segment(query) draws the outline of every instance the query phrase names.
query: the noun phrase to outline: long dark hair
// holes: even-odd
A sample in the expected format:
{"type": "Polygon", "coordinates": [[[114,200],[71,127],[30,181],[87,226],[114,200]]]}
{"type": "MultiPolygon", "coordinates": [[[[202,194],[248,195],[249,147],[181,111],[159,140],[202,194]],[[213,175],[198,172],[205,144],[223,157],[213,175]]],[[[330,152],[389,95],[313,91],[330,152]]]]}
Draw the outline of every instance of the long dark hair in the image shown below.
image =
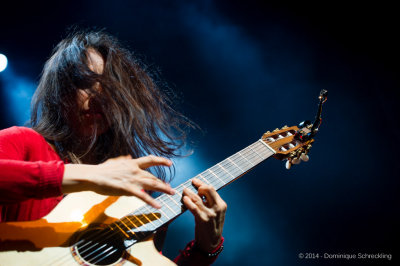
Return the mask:
{"type": "MultiPolygon", "coordinates": [[[[168,94],[159,88],[157,72],[150,72],[142,62],[134,57],[132,53],[123,47],[116,38],[103,31],[80,31],[69,35],[56,46],[50,58],[45,64],[39,84],[32,101],[31,127],[56,146],[58,152],[62,158],[72,160],[71,154],[79,158],[90,152],[94,155],[95,163],[99,163],[109,158],[130,154],[134,158],[152,154],[169,158],[180,155],[179,150],[185,140],[188,128],[195,126],[191,121],[173,108],[173,92],[167,88],[168,94]],[[97,135],[94,130],[86,150],[81,150],[83,138],[76,135],[69,119],[71,112],[76,112],[77,108],[76,97],[78,89],[86,89],[94,94],[105,115],[109,128],[104,134],[97,135]],[[105,61],[103,74],[97,74],[89,69],[87,55],[88,49],[93,49],[100,53],[105,61]],[[98,81],[101,85],[102,89],[101,93],[91,88],[98,81]]],[[[157,168],[157,173],[161,178],[165,178],[165,171],[161,168],[157,168]]]]}

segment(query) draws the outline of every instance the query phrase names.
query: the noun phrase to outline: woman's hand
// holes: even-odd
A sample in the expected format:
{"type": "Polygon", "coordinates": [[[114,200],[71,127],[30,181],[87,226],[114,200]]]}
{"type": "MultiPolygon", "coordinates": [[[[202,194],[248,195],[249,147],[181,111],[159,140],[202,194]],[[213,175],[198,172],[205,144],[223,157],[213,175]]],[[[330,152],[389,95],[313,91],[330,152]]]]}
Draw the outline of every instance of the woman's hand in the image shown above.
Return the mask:
{"type": "Polygon", "coordinates": [[[205,252],[211,253],[219,244],[221,240],[222,233],[227,205],[212,186],[205,184],[198,179],[194,178],[191,183],[198,189],[198,195],[186,188],[183,192],[184,196],[183,201],[186,207],[191,211],[195,218],[195,242],[198,247],[205,252]],[[202,197],[206,199],[203,202],[202,197]]]}
{"type": "Polygon", "coordinates": [[[159,203],[143,190],[157,191],[167,193],[173,195],[174,191],[170,186],[144,169],[154,166],[171,166],[172,162],[165,158],[150,155],[136,159],[132,159],[131,156],[123,156],[107,160],[106,162],[98,165],[74,164],[66,164],[65,167],[62,186],[63,193],[67,193],[90,190],[100,194],[120,196],[120,195],[135,196],[157,209],[161,207],[159,203]]]}

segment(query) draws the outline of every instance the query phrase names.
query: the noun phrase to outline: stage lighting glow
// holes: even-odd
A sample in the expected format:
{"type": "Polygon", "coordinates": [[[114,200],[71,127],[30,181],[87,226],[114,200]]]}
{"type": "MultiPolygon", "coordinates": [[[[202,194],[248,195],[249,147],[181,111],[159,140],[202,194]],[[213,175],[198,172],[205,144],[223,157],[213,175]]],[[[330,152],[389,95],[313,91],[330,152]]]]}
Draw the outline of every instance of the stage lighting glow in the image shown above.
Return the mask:
{"type": "Polygon", "coordinates": [[[7,57],[5,55],[1,54],[0,55],[0,72],[4,71],[6,69],[8,62],[7,57]]]}

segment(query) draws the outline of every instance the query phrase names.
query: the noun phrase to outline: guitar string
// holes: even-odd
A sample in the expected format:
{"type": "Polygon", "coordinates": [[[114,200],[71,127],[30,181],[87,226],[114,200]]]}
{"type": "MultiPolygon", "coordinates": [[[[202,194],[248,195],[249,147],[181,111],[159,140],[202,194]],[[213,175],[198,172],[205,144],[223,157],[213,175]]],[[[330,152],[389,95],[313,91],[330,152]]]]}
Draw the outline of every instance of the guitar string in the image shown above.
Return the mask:
{"type": "MultiPolygon", "coordinates": [[[[228,158],[228,159],[232,158],[236,155],[240,154],[242,158],[244,154],[246,156],[249,151],[244,149],[236,154],[228,158]],[[244,150],[247,153],[243,153],[244,150]]],[[[256,164],[262,161],[267,158],[273,154],[263,155],[267,157],[266,158],[262,158],[263,157],[259,155],[261,154],[258,154],[262,159],[258,162],[256,162],[256,164]]],[[[235,161],[238,163],[240,163],[240,161],[244,161],[248,159],[246,158],[251,158],[249,157],[245,157],[235,161]]],[[[217,166],[227,162],[228,161],[227,159],[212,167],[213,168],[217,166]]],[[[203,174],[205,177],[209,177],[211,175],[206,173],[207,171],[207,170],[202,173],[199,176],[203,174]]],[[[247,148],[250,148],[253,152],[257,153],[257,151],[250,146],[254,146],[255,145],[251,145],[247,148]]],[[[243,174],[245,172],[236,165],[235,165],[237,169],[241,169],[240,170],[239,172],[243,174]]],[[[178,187],[183,187],[183,185],[188,182],[186,182],[177,187],[178,190],[178,187]]],[[[116,250],[115,250],[107,255],[105,256],[108,256],[115,252],[116,250]]],[[[168,196],[167,199],[168,199],[172,196],[168,195],[164,195],[164,196],[168,196]]],[[[104,257],[102,258],[95,262],[97,262],[104,259],[104,257]]],[[[115,234],[112,234],[108,236],[110,237],[114,235],[115,234]]],[[[90,248],[82,252],[83,253],[90,249],[90,248]]],[[[216,178],[217,183],[220,183],[216,178]]],[[[95,252],[99,250],[99,248],[95,251],[95,252]]],[[[106,251],[110,249],[109,247],[106,251]]],[[[78,245],[80,244],[76,244],[74,245],[78,245]]],[[[259,150],[259,149],[260,148],[256,149],[259,150]]],[[[228,174],[230,173],[228,172],[227,172],[228,174]]],[[[222,174],[221,177],[223,177],[222,174]]],[[[216,185],[215,183],[214,187],[216,185]]],[[[97,254],[96,258],[98,256],[97,254]]],[[[110,232],[109,230],[108,232],[110,232]]],[[[253,165],[254,167],[254,164],[253,165]]],[[[162,223],[161,224],[162,226],[162,223]]],[[[104,251],[103,252],[104,254],[104,251]]]]}
{"type": "MultiPolygon", "coordinates": [[[[264,143],[262,148],[256,146],[258,141],[238,152],[217,164],[205,171],[196,176],[194,176],[210,184],[207,180],[211,180],[211,184],[215,187],[219,188],[230,182],[224,182],[223,180],[226,180],[226,174],[227,174],[233,177],[232,173],[237,176],[244,173],[257,164],[272,155],[271,151],[268,151],[269,155],[260,155],[264,151],[266,151],[264,143]],[[251,163],[252,165],[248,170],[243,170],[239,165],[244,161],[250,162],[254,157],[259,157],[262,159],[257,162],[251,163]],[[247,155],[251,152],[253,158],[251,158],[247,155]],[[232,171],[232,166],[237,170],[232,171]],[[218,169],[213,171],[212,169],[218,167],[218,169]],[[209,178],[214,175],[217,178],[209,178]],[[218,177],[222,178],[224,179],[219,181],[218,177]],[[239,159],[233,157],[238,157],[240,155],[239,159]],[[207,172],[211,170],[211,174],[207,172]],[[237,172],[241,173],[238,175],[237,172]],[[230,171],[225,170],[229,169],[230,171]],[[262,158],[265,156],[266,158],[262,158]],[[221,166],[224,165],[225,167],[221,166]]],[[[101,232],[92,235],[90,240],[83,246],[81,248],[90,243],[93,242],[103,236],[108,235],[107,239],[114,236],[120,232],[105,231],[101,232]]],[[[173,199],[171,195],[164,194],[156,199],[168,204],[168,203],[177,202],[173,199]],[[163,199],[163,195],[165,199],[163,199]]],[[[176,187],[177,192],[183,193],[179,190],[181,190],[188,185],[185,183],[190,183],[191,179],[176,187]]],[[[83,254],[93,248],[96,244],[80,252],[82,254],[83,254]]],[[[159,220],[155,220],[161,223],[158,227],[153,225],[156,229],[162,226],[166,222],[160,222],[159,220]]],[[[83,240],[74,244],[75,247],[79,245],[83,240]]],[[[103,246],[93,251],[91,252],[98,252],[103,246]]],[[[134,226],[136,230],[138,227],[128,219],[134,226]]],[[[104,259],[106,257],[102,257],[95,263],[104,259]]],[[[171,210],[175,217],[181,213],[176,214],[171,210]]],[[[144,225],[138,218],[134,216],[138,221],[144,225]]],[[[133,234],[143,233],[139,231],[140,232],[133,232],[133,234]]],[[[146,204],[144,209],[149,209],[146,204]]],[[[121,221],[125,218],[126,220],[126,216],[119,220],[121,221]]],[[[138,211],[139,211],[144,208],[139,208],[138,211]]],[[[162,209],[158,211],[163,212],[162,209]]],[[[230,180],[231,183],[234,180],[230,180]]],[[[116,252],[114,250],[112,253],[116,252]]],[[[152,224],[152,221],[149,222],[152,224]]],[[[105,256],[112,255],[110,254],[105,256]]],[[[103,253],[106,251],[102,251],[103,253]]],[[[166,214],[163,215],[167,216],[166,214]]]]}
{"type": "MultiPolygon", "coordinates": [[[[247,156],[247,154],[249,151],[249,150],[243,150],[228,158],[229,159],[234,157],[234,156],[239,154],[239,155],[243,156],[243,155],[247,156]],[[243,151],[247,152],[245,153],[243,153],[243,151]]],[[[202,173],[198,176],[205,175],[203,176],[208,177],[211,175],[205,172],[208,172],[206,171],[202,173]]],[[[248,159],[245,157],[235,161],[238,163],[240,163],[240,161],[244,161],[248,159]]],[[[225,161],[225,163],[229,160],[225,160],[221,162],[213,167],[211,168],[213,168],[224,163],[225,161]]],[[[245,172],[236,165],[235,165],[237,169],[241,169],[240,170],[239,172],[243,174],[245,172]]],[[[271,155],[270,153],[266,158],[262,158],[262,156],[259,156],[263,159],[261,161],[265,159],[271,155]]],[[[253,148],[250,146],[254,146],[255,145],[250,145],[248,148],[250,147],[250,149],[253,148]]],[[[216,179],[214,180],[218,182],[216,183],[221,183],[216,179]]],[[[167,199],[171,197],[172,196],[166,195],[164,196],[169,196],[167,199]]],[[[82,252],[82,253],[86,252],[88,249],[82,252]]],[[[179,187],[182,187],[186,182],[179,187]]],[[[98,249],[94,251],[98,251],[100,249],[98,249]]],[[[100,258],[100,260],[101,260],[105,258],[100,258]]],[[[258,163],[260,162],[256,162],[256,164],[258,163]]],[[[114,235],[110,235],[110,237],[112,236],[114,235]]],[[[78,245],[80,244],[76,244],[74,245],[78,245]]],[[[253,151],[255,150],[253,149],[252,149],[253,151]]],[[[228,172],[227,172],[228,174],[230,173],[228,172]]],[[[216,186],[216,184],[213,185],[216,186]]],[[[107,251],[109,249],[108,247],[107,251]]],[[[116,250],[112,251],[115,252],[115,251],[116,250]]],[[[111,255],[111,253],[108,254],[111,255]]],[[[221,177],[223,177],[222,175],[221,177]]],[[[178,187],[177,188],[178,190],[178,187]]]]}

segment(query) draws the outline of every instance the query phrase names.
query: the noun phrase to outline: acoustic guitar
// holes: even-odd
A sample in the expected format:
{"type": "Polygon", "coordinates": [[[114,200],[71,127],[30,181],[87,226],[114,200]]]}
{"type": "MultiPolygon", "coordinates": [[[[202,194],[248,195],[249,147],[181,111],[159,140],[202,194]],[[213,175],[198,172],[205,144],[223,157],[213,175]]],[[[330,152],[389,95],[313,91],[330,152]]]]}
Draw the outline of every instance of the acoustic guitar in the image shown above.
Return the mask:
{"type": "MultiPolygon", "coordinates": [[[[178,192],[174,195],[163,194],[155,199],[162,204],[161,209],[155,209],[135,197],[125,197],[105,196],[90,192],[82,192],[69,194],[46,216],[40,220],[21,222],[12,222],[0,223],[0,266],[20,265],[114,265],[175,265],[172,261],[161,255],[154,246],[153,237],[157,230],[181,214],[186,210],[181,200],[183,188],[189,188],[195,193],[196,189],[189,180],[174,188],[178,192]]],[[[307,161],[309,152],[320,123],[320,113],[324,99],[320,98],[320,104],[315,124],[307,123],[302,123],[298,126],[286,127],[266,133],[257,141],[201,173],[195,177],[219,190],[240,177],[265,160],[272,157],[282,160],[287,159],[286,168],[302,160],[307,161]]]]}

